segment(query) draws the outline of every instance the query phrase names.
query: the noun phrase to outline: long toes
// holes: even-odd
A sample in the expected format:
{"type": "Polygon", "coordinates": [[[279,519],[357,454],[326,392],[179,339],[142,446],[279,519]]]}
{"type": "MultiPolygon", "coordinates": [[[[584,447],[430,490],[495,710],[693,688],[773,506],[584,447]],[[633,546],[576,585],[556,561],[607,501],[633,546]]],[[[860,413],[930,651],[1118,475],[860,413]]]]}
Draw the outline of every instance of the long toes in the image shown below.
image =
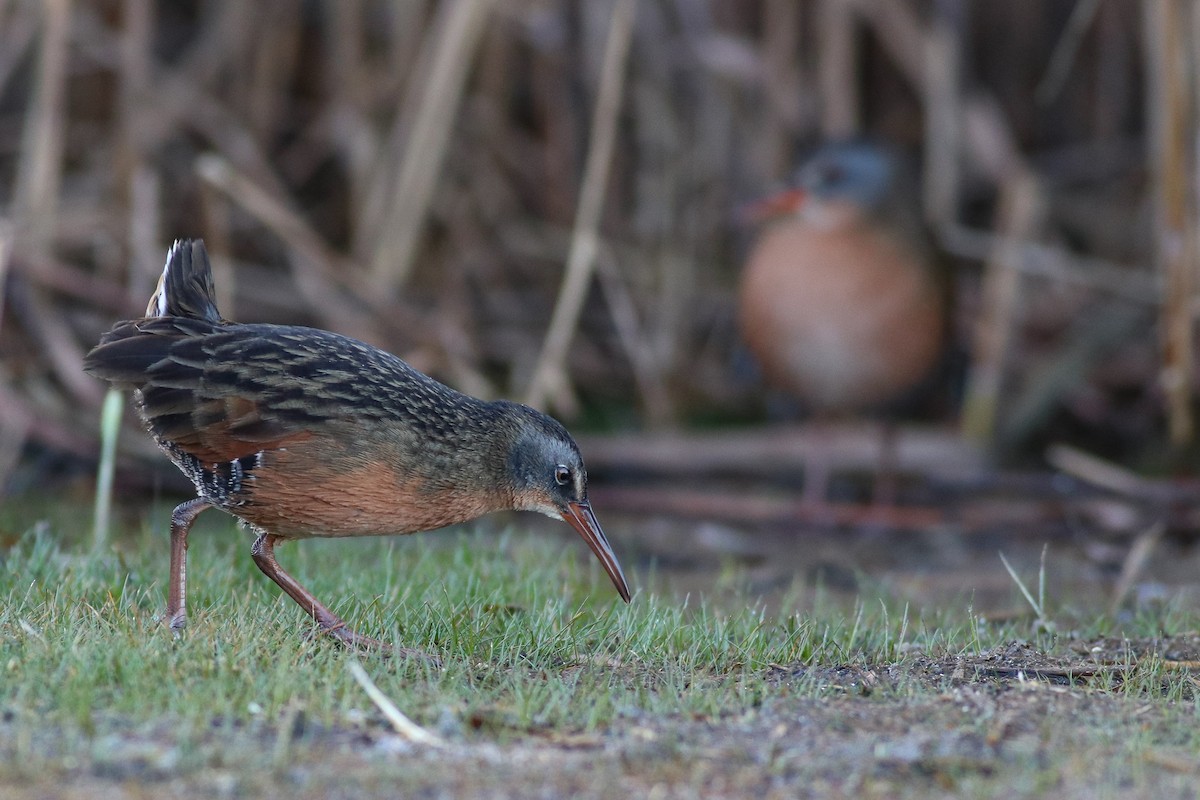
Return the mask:
{"type": "Polygon", "coordinates": [[[423,663],[428,666],[439,669],[443,666],[440,658],[415,648],[390,648],[384,655],[401,659],[411,660],[423,663]]]}
{"type": "Polygon", "coordinates": [[[440,668],[442,664],[440,659],[421,650],[415,648],[397,647],[365,635],[358,634],[344,626],[337,626],[323,630],[329,635],[346,647],[366,654],[377,655],[387,658],[395,658],[419,661],[431,666],[440,668]]]}

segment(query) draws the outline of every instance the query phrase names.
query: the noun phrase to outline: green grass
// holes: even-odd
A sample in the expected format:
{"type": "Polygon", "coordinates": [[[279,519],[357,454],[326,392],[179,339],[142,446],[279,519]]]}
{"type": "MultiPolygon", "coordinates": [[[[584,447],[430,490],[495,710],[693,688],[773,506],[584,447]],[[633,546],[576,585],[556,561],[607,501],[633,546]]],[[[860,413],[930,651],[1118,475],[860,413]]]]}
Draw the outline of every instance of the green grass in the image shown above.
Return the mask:
{"type": "MultiPolygon", "coordinates": [[[[722,611],[700,598],[667,598],[641,593],[629,607],[620,602],[581,544],[571,539],[531,536],[482,524],[475,529],[390,539],[293,543],[277,550],[283,566],[361,632],[439,656],[445,668],[365,656],[378,684],[405,712],[426,723],[445,717],[501,720],[498,730],[595,729],[621,714],[637,712],[714,714],[752,702],[770,665],[803,662],[851,662],[889,652],[906,622],[873,605],[823,623],[791,607],[769,614],[754,602],[722,611]]],[[[260,574],[249,557],[250,535],[212,512],[192,533],[189,557],[189,627],[176,639],[157,620],[164,605],[167,543],[157,524],[99,553],[60,544],[55,531],[35,527],[4,555],[0,593],[0,664],[7,675],[2,703],[51,719],[90,727],[97,710],[149,717],[165,715],[185,725],[207,726],[213,718],[244,720],[256,715],[274,717],[299,702],[310,716],[333,723],[365,700],[345,669],[350,654],[313,632],[313,625],[296,605],[260,574]]]]}
{"type": "MultiPolygon", "coordinates": [[[[189,628],[177,638],[162,625],[168,548],[164,512],[149,522],[95,552],[86,539],[87,526],[33,525],[0,553],[0,781],[32,775],[69,774],[80,765],[130,764],[129,742],[173,742],[167,771],[290,762],[297,717],[311,730],[344,732],[384,729],[382,719],[348,671],[348,661],[358,658],[382,691],[408,716],[453,742],[506,744],[623,732],[654,721],[739,720],[787,702],[825,711],[849,700],[920,717],[940,707],[964,678],[929,668],[929,663],[979,657],[1009,642],[1028,639],[1038,654],[1066,656],[1069,642],[1101,636],[1149,636],[1198,628],[1195,613],[1169,606],[1119,623],[1105,617],[1072,620],[1062,609],[1044,608],[1059,634],[1026,620],[998,626],[983,622],[968,608],[913,610],[879,592],[848,605],[801,586],[767,605],[739,592],[740,573],[730,567],[716,599],[662,595],[642,589],[626,607],[577,539],[534,535],[484,521],[468,529],[388,539],[290,543],[277,548],[280,563],[362,633],[438,656],[443,666],[350,653],[314,632],[311,621],[256,569],[249,556],[250,535],[214,511],[197,523],[189,556],[189,628]],[[885,675],[874,687],[854,675],[885,675]]],[[[1190,675],[1156,658],[1129,656],[1129,668],[1068,691],[1104,699],[1103,723],[1088,732],[1090,746],[1119,752],[1121,781],[1136,774],[1142,756],[1165,744],[1184,752],[1198,747],[1196,693],[1190,675]],[[1133,714],[1148,703],[1155,715],[1134,720],[1133,714]]],[[[977,738],[993,736],[995,720],[969,718],[961,724],[977,738]]],[[[1022,781],[1038,786],[1046,766],[1032,757],[1022,781]]],[[[656,754],[686,751],[658,733],[656,754]]],[[[632,585],[655,585],[643,571],[632,585]]],[[[890,744],[873,749],[886,764],[890,744]]]]}

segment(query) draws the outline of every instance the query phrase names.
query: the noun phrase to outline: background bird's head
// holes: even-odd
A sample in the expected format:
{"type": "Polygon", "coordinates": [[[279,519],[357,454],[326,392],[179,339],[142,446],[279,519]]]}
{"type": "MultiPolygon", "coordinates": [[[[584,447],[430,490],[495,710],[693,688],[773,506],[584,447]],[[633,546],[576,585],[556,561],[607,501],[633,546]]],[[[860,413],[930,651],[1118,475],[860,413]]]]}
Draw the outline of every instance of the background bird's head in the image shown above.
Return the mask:
{"type": "Polygon", "coordinates": [[[750,206],[749,217],[759,221],[794,216],[814,226],[833,228],[853,223],[864,218],[884,215],[896,199],[899,167],[897,158],[884,148],[862,141],[846,141],[823,146],[798,168],[789,187],[750,206]]]}

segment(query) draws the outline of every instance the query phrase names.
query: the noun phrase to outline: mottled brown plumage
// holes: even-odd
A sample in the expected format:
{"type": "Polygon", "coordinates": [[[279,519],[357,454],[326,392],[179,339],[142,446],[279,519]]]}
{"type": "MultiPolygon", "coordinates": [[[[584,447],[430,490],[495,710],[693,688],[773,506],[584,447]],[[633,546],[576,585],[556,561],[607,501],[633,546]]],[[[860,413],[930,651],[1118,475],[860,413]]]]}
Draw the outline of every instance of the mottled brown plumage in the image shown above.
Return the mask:
{"type": "Polygon", "coordinates": [[[198,498],[177,508],[172,523],[172,573],[168,614],[175,629],[185,624],[185,538],[195,515],[211,505],[244,520],[259,535],[251,552],[260,568],[311,614],[321,627],[347,643],[377,646],[375,641],[355,634],[282,570],[274,560],[273,544],[286,539],[411,533],[449,525],[502,509],[534,510],[567,520],[593,549],[626,602],[630,596],[619,565],[587,502],[586,474],[576,443],[559,423],[534,409],[508,401],[483,401],[455,391],[417,371],[397,357],[350,338],[311,328],[229,322],[221,318],[213,301],[211,270],[201,241],[176,242],[145,318],[117,323],[85,359],[86,371],[135,392],[141,415],[154,439],[196,486],[198,498]]]}

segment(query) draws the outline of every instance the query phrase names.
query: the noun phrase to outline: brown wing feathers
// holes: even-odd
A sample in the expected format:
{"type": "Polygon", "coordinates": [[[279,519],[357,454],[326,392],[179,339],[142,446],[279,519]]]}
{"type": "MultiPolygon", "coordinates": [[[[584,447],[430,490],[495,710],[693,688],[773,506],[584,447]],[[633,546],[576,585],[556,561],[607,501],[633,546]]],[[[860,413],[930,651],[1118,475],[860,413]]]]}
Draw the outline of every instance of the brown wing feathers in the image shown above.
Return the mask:
{"type": "Polygon", "coordinates": [[[120,322],[101,338],[101,343],[85,358],[84,367],[88,372],[124,388],[138,390],[140,411],[155,437],[206,464],[236,460],[308,435],[278,418],[263,414],[253,396],[256,386],[236,373],[216,368],[218,351],[223,347],[238,347],[240,327],[223,320],[212,298],[212,275],[202,242],[178,241],[172,248],[157,289],[148,306],[148,318],[120,322]]]}

